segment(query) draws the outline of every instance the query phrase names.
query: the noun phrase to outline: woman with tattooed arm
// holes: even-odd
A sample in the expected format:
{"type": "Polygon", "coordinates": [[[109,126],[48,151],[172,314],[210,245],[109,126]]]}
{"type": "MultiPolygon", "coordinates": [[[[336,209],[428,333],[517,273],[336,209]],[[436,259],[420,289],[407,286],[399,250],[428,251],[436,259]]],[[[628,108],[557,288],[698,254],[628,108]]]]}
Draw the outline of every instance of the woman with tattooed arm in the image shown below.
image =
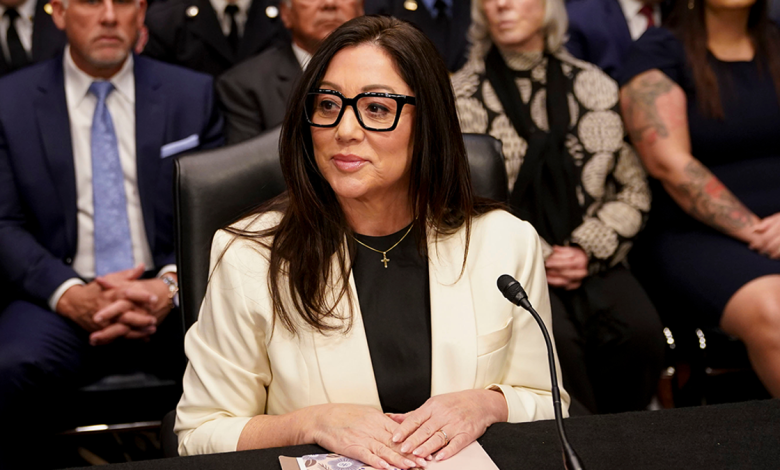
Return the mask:
{"type": "Polygon", "coordinates": [[[634,45],[622,72],[621,104],[626,127],[653,181],[653,207],[646,232],[635,248],[632,266],[653,282],[646,287],[681,310],[695,313],[745,342],[753,367],[770,393],[780,397],[780,137],[780,31],[767,19],[767,0],[679,0],[666,27],[651,29],[634,45]]]}

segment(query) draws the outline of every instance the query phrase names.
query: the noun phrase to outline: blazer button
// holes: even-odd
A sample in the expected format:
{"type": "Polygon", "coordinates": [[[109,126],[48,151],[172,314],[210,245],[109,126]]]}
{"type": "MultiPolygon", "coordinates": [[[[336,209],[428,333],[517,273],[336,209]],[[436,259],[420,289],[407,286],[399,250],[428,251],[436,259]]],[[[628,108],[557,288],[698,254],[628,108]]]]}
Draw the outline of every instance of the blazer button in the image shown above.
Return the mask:
{"type": "Polygon", "coordinates": [[[73,261],[71,257],[68,257],[64,259],[65,263],[69,265],[72,264],[72,260],[73,261]]]}

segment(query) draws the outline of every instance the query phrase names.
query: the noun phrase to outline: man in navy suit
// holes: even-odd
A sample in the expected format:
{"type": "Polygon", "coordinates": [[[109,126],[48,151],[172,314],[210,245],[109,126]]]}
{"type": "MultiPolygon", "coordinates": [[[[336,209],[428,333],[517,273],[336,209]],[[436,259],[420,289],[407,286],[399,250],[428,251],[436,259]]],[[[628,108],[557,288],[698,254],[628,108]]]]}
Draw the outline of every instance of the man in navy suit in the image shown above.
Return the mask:
{"type": "Polygon", "coordinates": [[[39,429],[51,425],[57,415],[36,416],[68,388],[75,388],[123,361],[136,359],[155,344],[156,330],[173,306],[177,285],[174,261],[172,191],[173,154],[222,145],[222,120],[216,108],[211,77],[130,54],[144,20],[145,0],[52,0],[53,19],[70,41],[63,55],[0,79],[0,284],[6,292],[6,304],[0,312],[0,416],[4,416],[2,430],[15,436],[0,436],[0,467],[9,462],[21,441],[26,422],[39,429]]]}
{"type": "Polygon", "coordinates": [[[569,0],[566,5],[569,21],[569,38],[566,47],[571,54],[580,59],[597,65],[614,79],[633,41],[639,38],[649,27],[660,26],[662,15],[661,0],[569,0]]]}

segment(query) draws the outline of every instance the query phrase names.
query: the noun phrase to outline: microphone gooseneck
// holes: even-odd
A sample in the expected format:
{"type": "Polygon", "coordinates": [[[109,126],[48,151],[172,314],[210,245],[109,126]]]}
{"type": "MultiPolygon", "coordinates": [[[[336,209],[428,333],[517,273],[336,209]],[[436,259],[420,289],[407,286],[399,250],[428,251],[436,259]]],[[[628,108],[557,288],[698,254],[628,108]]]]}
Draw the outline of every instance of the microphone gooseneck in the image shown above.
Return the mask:
{"type": "Polygon", "coordinates": [[[509,301],[525,309],[533,316],[540,328],[544,337],[548,354],[549,367],[551,378],[551,390],[558,433],[562,445],[564,465],[567,470],[585,470],[578,456],[570,444],[565,432],[563,422],[560,394],[555,366],[553,347],[549,333],[541,318],[528,300],[527,295],[520,283],[511,276],[506,274],[499,277],[497,283],[499,289],[509,301]]]}

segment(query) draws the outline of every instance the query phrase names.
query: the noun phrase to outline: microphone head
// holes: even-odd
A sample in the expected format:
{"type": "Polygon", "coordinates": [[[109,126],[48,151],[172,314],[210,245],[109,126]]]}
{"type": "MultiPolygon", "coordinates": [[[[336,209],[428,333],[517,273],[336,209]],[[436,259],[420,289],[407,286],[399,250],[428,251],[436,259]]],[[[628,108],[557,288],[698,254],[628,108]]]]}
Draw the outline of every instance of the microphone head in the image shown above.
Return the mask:
{"type": "Polygon", "coordinates": [[[498,278],[497,282],[497,286],[504,296],[506,298],[516,304],[518,295],[519,294],[524,298],[526,297],[525,293],[519,282],[515,280],[512,276],[505,274],[498,278]]]}

